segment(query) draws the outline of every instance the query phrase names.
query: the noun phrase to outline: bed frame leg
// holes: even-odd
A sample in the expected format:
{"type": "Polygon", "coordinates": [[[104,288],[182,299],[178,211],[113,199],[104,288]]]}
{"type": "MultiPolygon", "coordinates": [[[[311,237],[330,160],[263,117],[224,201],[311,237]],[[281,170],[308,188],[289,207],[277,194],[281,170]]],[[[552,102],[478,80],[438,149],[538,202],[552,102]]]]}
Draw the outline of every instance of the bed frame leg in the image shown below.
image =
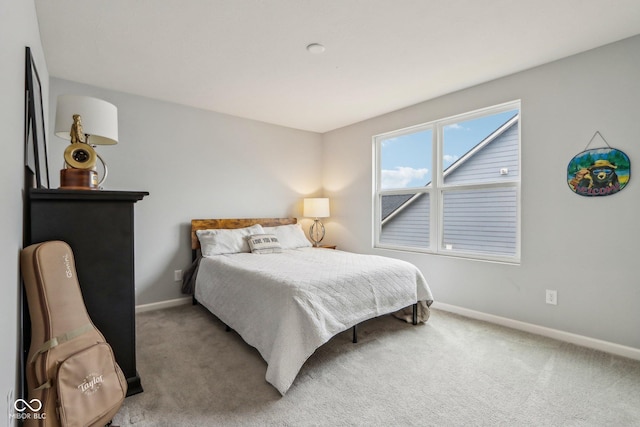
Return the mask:
{"type": "Polygon", "coordinates": [[[418,304],[416,303],[414,304],[413,305],[413,312],[412,321],[413,325],[417,325],[418,321],[418,316],[417,312],[418,308],[418,304]]]}
{"type": "Polygon", "coordinates": [[[357,343],[358,342],[357,333],[357,325],[354,325],[353,328],[353,337],[352,341],[353,343],[357,343]]]}

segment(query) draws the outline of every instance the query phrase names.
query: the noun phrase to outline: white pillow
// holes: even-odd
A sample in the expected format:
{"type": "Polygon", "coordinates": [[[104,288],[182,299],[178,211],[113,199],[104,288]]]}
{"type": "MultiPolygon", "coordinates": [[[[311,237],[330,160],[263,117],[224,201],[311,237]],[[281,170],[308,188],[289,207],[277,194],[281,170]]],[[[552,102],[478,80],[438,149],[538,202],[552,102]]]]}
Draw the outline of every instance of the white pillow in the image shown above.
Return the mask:
{"type": "Polygon", "coordinates": [[[197,230],[196,233],[199,240],[203,257],[224,254],[244,252],[250,252],[250,247],[245,237],[255,234],[265,234],[261,225],[257,224],[252,226],[238,229],[217,229],[197,230]]]}
{"type": "Polygon", "coordinates": [[[303,247],[310,247],[312,246],[311,242],[307,239],[305,234],[300,224],[291,224],[289,225],[284,225],[272,227],[263,227],[265,233],[271,234],[275,234],[279,241],[282,249],[293,249],[303,247]]]}
{"type": "Polygon", "coordinates": [[[282,253],[282,248],[277,237],[273,234],[257,234],[255,235],[250,235],[247,239],[251,252],[256,254],[277,253],[282,253]]]}

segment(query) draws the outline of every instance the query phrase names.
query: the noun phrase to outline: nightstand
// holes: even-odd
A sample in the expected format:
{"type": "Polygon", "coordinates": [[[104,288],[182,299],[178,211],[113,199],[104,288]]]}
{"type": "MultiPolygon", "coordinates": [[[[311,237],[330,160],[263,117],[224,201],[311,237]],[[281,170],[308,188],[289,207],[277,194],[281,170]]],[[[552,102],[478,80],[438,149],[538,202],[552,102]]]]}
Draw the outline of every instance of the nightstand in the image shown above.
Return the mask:
{"type": "Polygon", "coordinates": [[[318,248],[331,249],[336,249],[337,245],[320,245],[318,246],[314,246],[314,248],[318,248]]]}

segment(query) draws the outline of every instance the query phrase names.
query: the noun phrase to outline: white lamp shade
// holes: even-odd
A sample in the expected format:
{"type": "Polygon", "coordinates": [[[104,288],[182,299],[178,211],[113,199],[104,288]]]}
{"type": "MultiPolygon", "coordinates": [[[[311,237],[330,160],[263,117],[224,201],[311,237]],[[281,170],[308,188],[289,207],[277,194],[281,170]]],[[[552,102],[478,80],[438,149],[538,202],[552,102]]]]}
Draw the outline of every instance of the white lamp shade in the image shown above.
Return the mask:
{"type": "Polygon", "coordinates": [[[330,207],[328,198],[305,198],[304,201],[303,216],[307,217],[322,218],[330,216],[330,207]]]}
{"type": "Polygon", "coordinates": [[[117,109],[114,105],[99,99],[85,96],[67,95],[60,95],[57,99],[55,130],[55,135],[66,140],[71,140],[70,132],[73,121],[73,115],[80,114],[82,121],[82,128],[84,133],[89,136],[86,142],[93,145],[112,145],[118,143],[118,130],[117,109]]]}

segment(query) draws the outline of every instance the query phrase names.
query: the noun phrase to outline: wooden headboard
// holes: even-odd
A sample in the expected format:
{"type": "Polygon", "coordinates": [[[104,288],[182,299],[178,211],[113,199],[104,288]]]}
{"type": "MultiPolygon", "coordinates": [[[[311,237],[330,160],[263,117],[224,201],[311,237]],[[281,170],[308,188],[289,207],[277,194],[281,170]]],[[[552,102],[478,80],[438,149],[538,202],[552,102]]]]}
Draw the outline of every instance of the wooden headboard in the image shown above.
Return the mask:
{"type": "Polygon", "coordinates": [[[225,219],[193,219],[191,222],[191,247],[194,252],[201,247],[200,246],[196,233],[197,230],[210,229],[231,229],[242,228],[257,224],[271,227],[280,225],[297,224],[297,218],[229,218],[225,219]]]}

